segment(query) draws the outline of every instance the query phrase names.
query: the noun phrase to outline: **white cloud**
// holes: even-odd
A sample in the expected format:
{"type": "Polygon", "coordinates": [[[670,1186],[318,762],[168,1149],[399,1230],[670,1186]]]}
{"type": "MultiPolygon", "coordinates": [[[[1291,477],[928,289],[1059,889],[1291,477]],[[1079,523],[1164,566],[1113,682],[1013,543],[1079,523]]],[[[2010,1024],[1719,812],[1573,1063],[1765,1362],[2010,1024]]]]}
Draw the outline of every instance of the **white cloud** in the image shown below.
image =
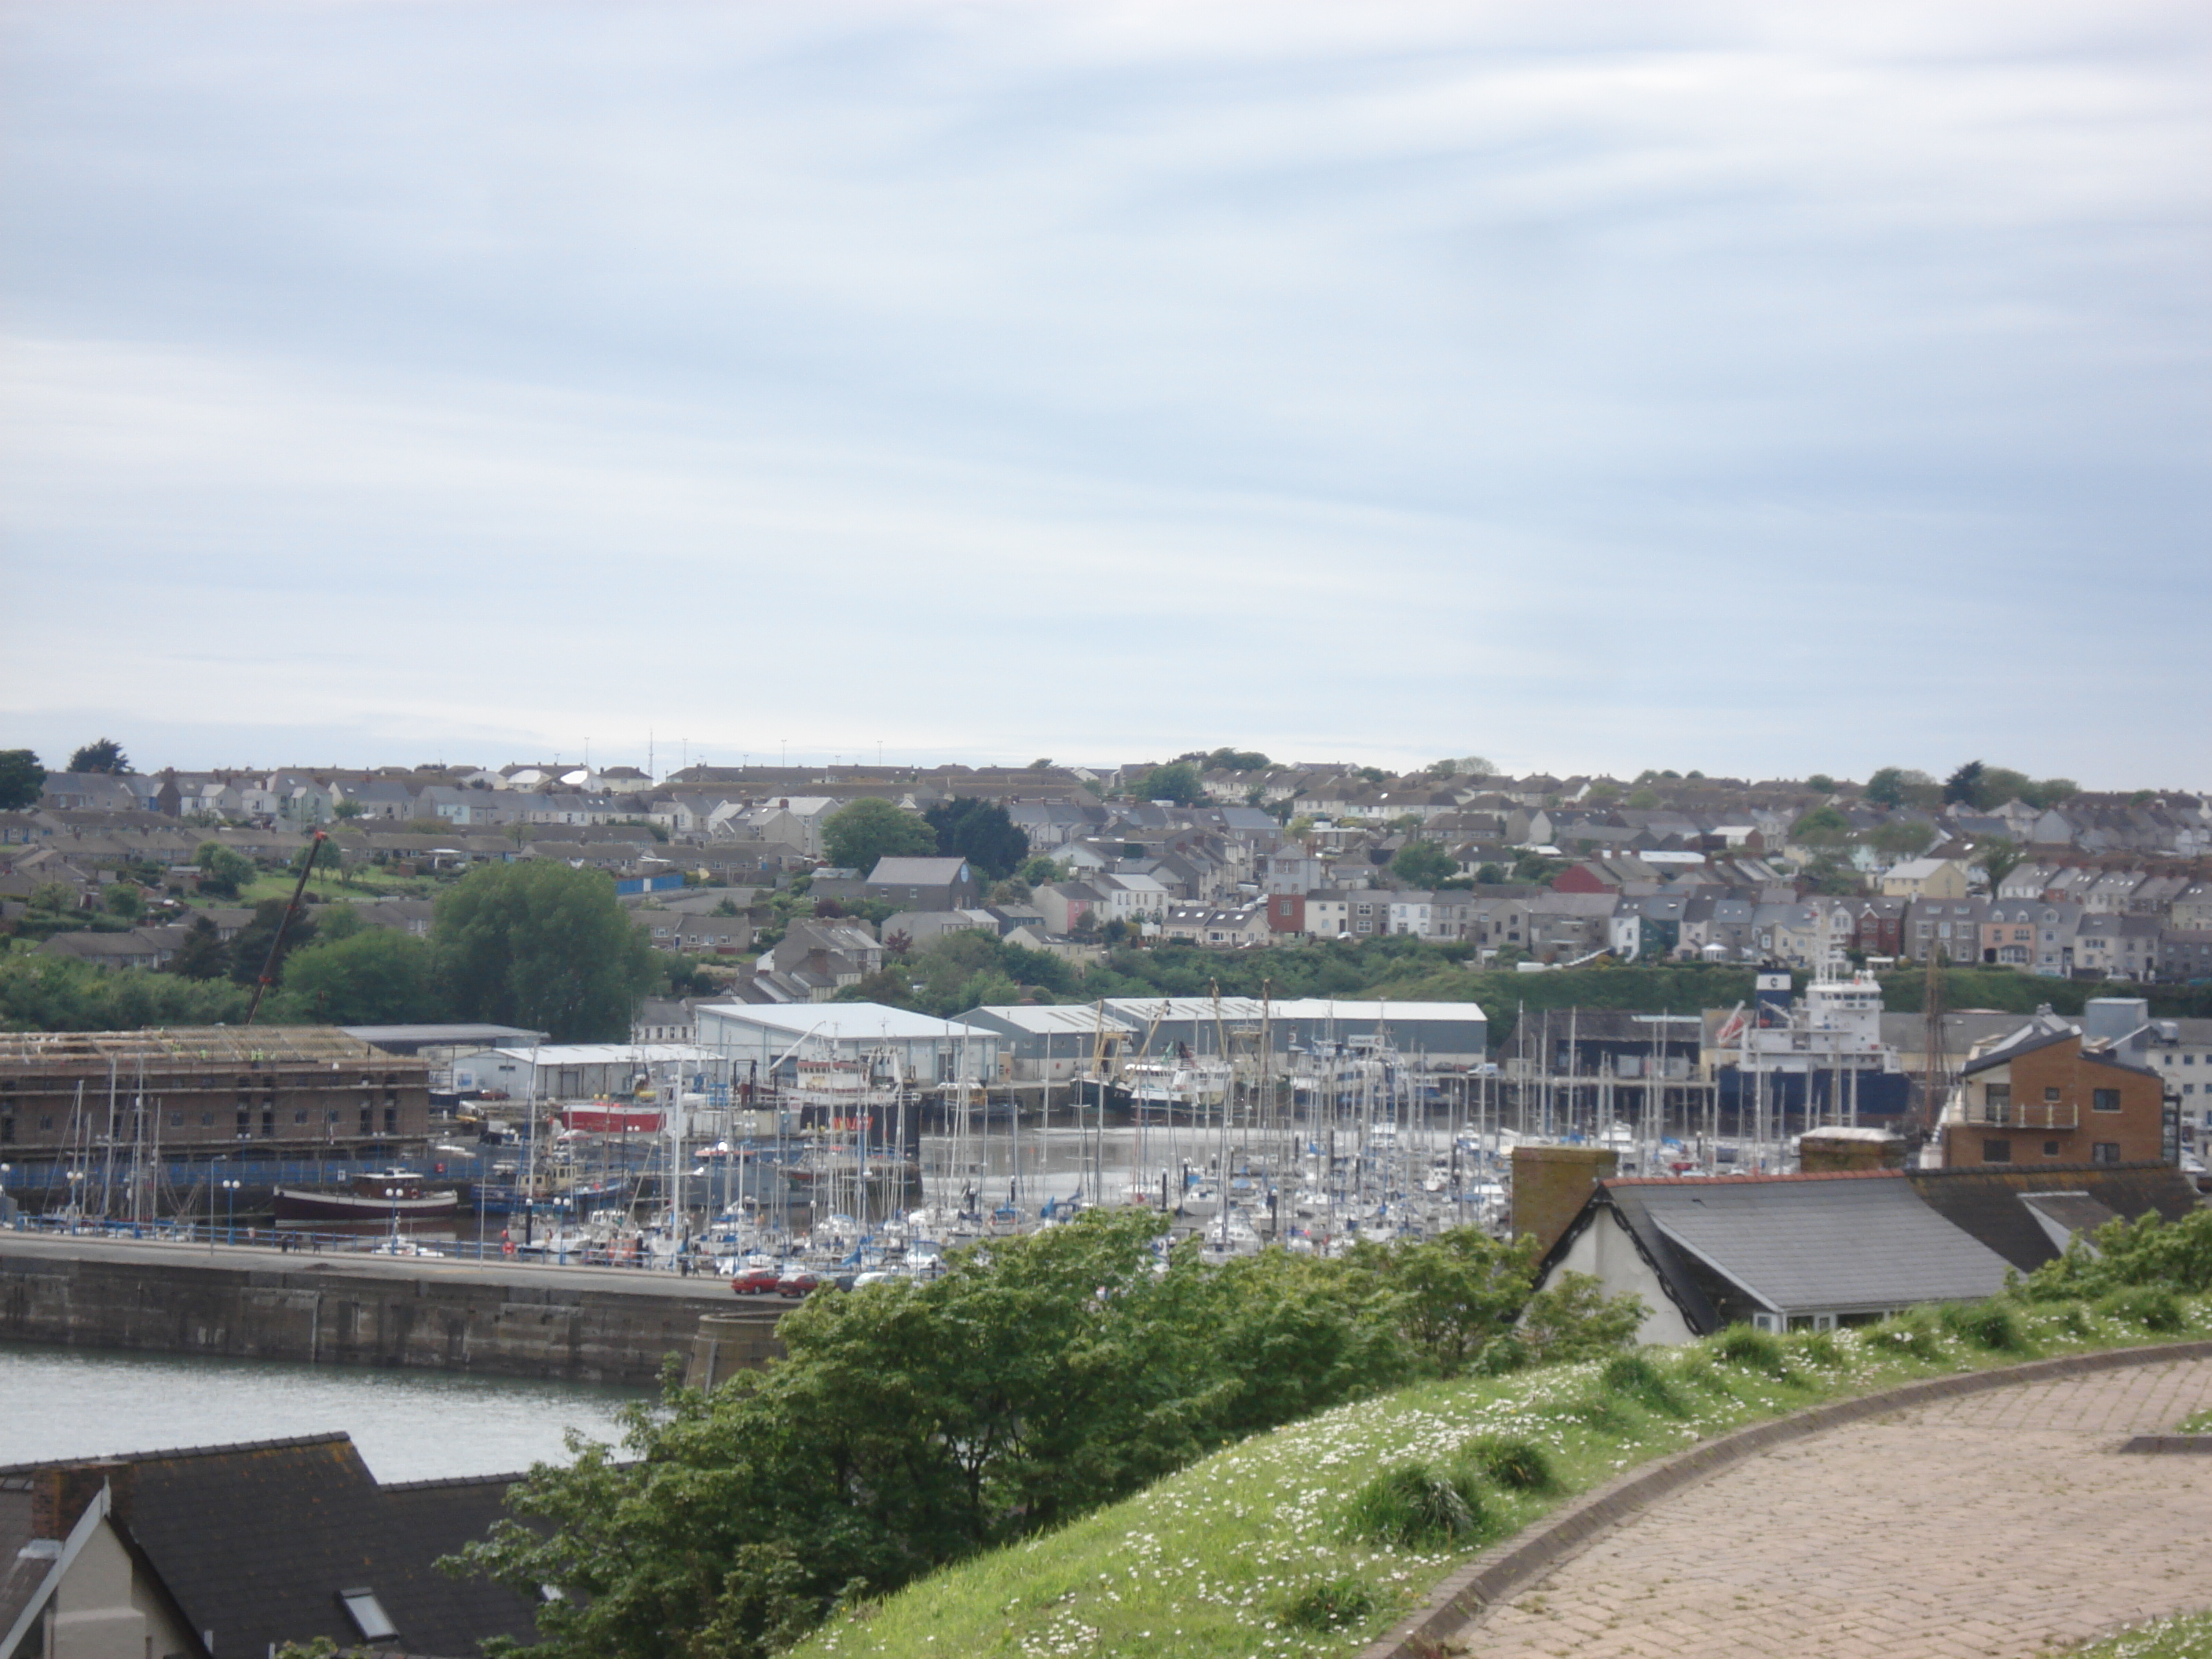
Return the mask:
{"type": "Polygon", "coordinates": [[[2097,662],[2106,699],[2166,697],[2162,654],[2203,625],[2206,23],[2179,7],[876,6],[553,9],[490,4],[15,8],[1,290],[16,336],[0,371],[9,431],[5,599],[25,614],[135,617],[131,649],[90,658],[72,633],[40,634],[0,667],[0,701],[37,733],[160,718],[193,761],[277,725],[416,750],[453,730],[543,749],[679,725],[716,745],[1112,755],[1218,741],[1413,759],[1469,747],[1542,765],[1846,770],[1977,750],[2039,770],[2174,780],[2174,734],[2153,723],[2116,737],[2071,678],[2022,664],[2097,662]],[[2156,588],[2156,608],[2053,601],[2087,571],[2106,591],[2156,588]]]}

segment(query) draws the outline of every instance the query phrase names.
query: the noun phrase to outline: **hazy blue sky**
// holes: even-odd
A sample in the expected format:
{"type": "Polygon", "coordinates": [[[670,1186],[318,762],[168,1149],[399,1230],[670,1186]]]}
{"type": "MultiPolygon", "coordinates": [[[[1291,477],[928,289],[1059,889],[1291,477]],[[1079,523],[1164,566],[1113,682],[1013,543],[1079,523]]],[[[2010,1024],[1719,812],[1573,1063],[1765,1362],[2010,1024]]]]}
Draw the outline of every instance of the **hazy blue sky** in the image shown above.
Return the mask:
{"type": "Polygon", "coordinates": [[[2211,785],[2212,557],[2207,555],[2212,13],[2185,3],[1267,4],[15,3],[0,4],[1,745],[66,750],[105,732],[149,765],[592,757],[834,756],[1115,761],[1231,741],[1287,757],[1418,761],[1475,750],[1516,768],[1859,774],[1887,761],[1940,770],[1972,756],[2100,784],[2211,785]]]}

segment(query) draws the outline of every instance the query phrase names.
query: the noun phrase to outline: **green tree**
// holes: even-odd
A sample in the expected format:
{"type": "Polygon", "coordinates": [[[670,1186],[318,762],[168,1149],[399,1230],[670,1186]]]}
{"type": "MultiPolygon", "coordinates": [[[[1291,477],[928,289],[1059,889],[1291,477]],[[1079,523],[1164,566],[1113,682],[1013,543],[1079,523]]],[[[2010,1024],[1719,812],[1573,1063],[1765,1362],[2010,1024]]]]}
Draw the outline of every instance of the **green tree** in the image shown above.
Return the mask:
{"type": "Polygon", "coordinates": [[[1842,846],[1850,834],[1850,824],[1834,807],[1823,805],[1803,815],[1790,827],[1790,836],[1791,841],[1808,847],[1832,848],[1842,846]]]}
{"type": "Polygon", "coordinates": [[[0,811],[19,811],[36,805],[41,796],[47,775],[34,752],[27,749],[0,750],[0,811]]]}
{"type": "Polygon", "coordinates": [[[1837,789],[1837,784],[1833,778],[1823,773],[1814,773],[1806,781],[1808,788],[1823,794],[1833,794],[1837,789]]]}
{"type": "Polygon", "coordinates": [[[1532,1290],[1540,1242],[1531,1236],[1511,1243],[1500,1242],[1474,1228],[1458,1228],[1419,1243],[1391,1249],[1364,1242],[1353,1246],[1352,1261],[1379,1278],[1389,1298],[1389,1314],[1403,1338],[1436,1375],[1451,1378],[1469,1367],[1489,1345],[1508,1337],[1532,1290]]]}
{"type": "Polygon", "coordinates": [[[628,1036],[637,1005],[655,982],[655,969],[648,940],[617,903],[613,880],[600,872],[575,869],[552,859],[478,866],[438,899],[432,937],[453,1018],[545,1030],[556,1042],[615,1041],[628,1036]]]}
{"type": "Polygon", "coordinates": [[[256,983],[270,962],[270,951],[282,927],[282,942],[273,965],[272,980],[281,981],[287,960],[295,952],[312,943],[317,935],[317,923],[303,903],[287,927],[283,925],[289,900],[272,897],[258,902],[252,920],[241,927],[231,941],[231,978],[240,986],[256,983]]]}
{"type": "Polygon", "coordinates": [[[78,908],[77,890],[61,881],[48,881],[34,887],[28,897],[28,906],[33,910],[58,915],[78,908]]]}
{"type": "Polygon", "coordinates": [[[1224,745],[1208,752],[1200,758],[1209,769],[1225,769],[1243,772],[1267,770],[1272,763],[1268,757],[1259,751],[1244,751],[1224,745]]]}
{"type": "Polygon", "coordinates": [[[1129,787],[1130,795],[1140,801],[1165,800],[1185,805],[1196,805],[1205,799],[1200,777],[1195,766],[1188,762],[1178,762],[1156,768],[1137,779],[1129,787]]]}
{"type": "Polygon", "coordinates": [[[128,882],[119,881],[109,884],[102,895],[102,906],[109,914],[128,920],[134,920],[143,914],[144,908],[143,896],[138,886],[128,882]]]}
{"type": "Polygon", "coordinates": [[[823,853],[834,866],[854,870],[865,879],[882,857],[933,856],[939,850],[939,832],[921,816],[879,799],[866,798],[854,801],[830,816],[823,826],[823,853]]]}
{"type": "Polygon", "coordinates": [[[119,744],[111,738],[101,737],[76,750],[71,756],[68,769],[72,774],[100,774],[120,775],[131,771],[129,760],[119,744]]]}
{"type": "Polygon", "coordinates": [[[1395,875],[1409,887],[1427,890],[1457,875],[1458,867],[1449,854],[1435,843],[1425,841],[1409,841],[1395,854],[1390,865],[1395,875]]]}
{"type": "Polygon", "coordinates": [[[349,798],[337,800],[331,809],[334,819],[349,821],[360,818],[365,815],[366,809],[359,800],[349,798]]]}
{"type": "Polygon", "coordinates": [[[1030,855],[1028,835],[1014,824],[1004,805],[974,799],[957,797],[931,806],[923,816],[937,836],[937,851],[945,855],[962,857],[985,876],[994,880],[1010,876],[1030,855]]]}
{"type": "Polygon", "coordinates": [[[1899,819],[1878,824],[1868,832],[1868,843],[1878,852],[1891,857],[1915,857],[1924,852],[1933,842],[1936,833],[1933,825],[1923,820],[1899,819]]]}
{"type": "Polygon", "coordinates": [[[211,921],[204,915],[198,915],[189,924],[184,940],[170,959],[167,972],[191,980],[206,981],[227,977],[231,955],[211,921]]]}
{"type": "Polygon", "coordinates": [[[1945,779],[1942,788],[1943,802],[1948,805],[1981,805],[1980,793],[1985,768],[1983,762],[1978,759],[1963,763],[1945,779]]]}
{"type": "Polygon", "coordinates": [[[241,887],[253,880],[256,870],[252,860],[216,841],[204,842],[197,850],[194,861],[202,873],[198,885],[199,891],[219,896],[236,896],[241,887]]]}
{"type": "Polygon", "coordinates": [[[2019,843],[2003,836],[1991,836],[1978,842],[1972,860],[1984,870],[1992,892],[2019,864],[2024,856],[2024,849],[2019,843]]]}
{"type": "Polygon", "coordinates": [[[316,942],[287,955],[281,981],[295,1006],[317,1023],[340,1024],[411,1024],[439,1021],[445,1016],[430,943],[390,928],[361,927],[344,939],[316,942]]]}

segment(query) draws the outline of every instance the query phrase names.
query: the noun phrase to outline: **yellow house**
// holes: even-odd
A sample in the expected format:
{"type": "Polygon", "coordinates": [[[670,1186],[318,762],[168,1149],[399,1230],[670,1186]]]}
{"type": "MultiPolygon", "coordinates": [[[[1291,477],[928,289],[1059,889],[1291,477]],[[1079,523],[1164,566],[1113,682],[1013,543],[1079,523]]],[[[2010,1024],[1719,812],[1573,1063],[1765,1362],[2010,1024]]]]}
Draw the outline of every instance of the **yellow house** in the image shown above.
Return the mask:
{"type": "Polygon", "coordinates": [[[1958,899],[1968,896],[1968,879],[1965,865],[1954,860],[1924,858],[1908,860],[1893,866],[1881,876],[1883,897],[1958,899]]]}

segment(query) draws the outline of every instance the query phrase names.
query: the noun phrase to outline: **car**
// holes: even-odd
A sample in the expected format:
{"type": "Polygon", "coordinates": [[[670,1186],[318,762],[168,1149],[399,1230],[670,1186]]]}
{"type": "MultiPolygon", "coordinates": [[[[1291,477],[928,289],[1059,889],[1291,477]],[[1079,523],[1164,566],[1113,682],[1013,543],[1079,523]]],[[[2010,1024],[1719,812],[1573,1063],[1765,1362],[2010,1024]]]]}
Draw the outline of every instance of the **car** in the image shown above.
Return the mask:
{"type": "Polygon", "coordinates": [[[741,1268],[731,1279],[731,1289],[738,1295],[769,1294],[778,1291],[781,1274],[775,1267],[753,1267],[741,1268]]]}
{"type": "Polygon", "coordinates": [[[794,1298],[802,1297],[818,1288],[822,1281],[817,1274],[811,1270],[802,1268],[793,1268],[780,1275],[774,1287],[777,1295],[794,1298]]]}

